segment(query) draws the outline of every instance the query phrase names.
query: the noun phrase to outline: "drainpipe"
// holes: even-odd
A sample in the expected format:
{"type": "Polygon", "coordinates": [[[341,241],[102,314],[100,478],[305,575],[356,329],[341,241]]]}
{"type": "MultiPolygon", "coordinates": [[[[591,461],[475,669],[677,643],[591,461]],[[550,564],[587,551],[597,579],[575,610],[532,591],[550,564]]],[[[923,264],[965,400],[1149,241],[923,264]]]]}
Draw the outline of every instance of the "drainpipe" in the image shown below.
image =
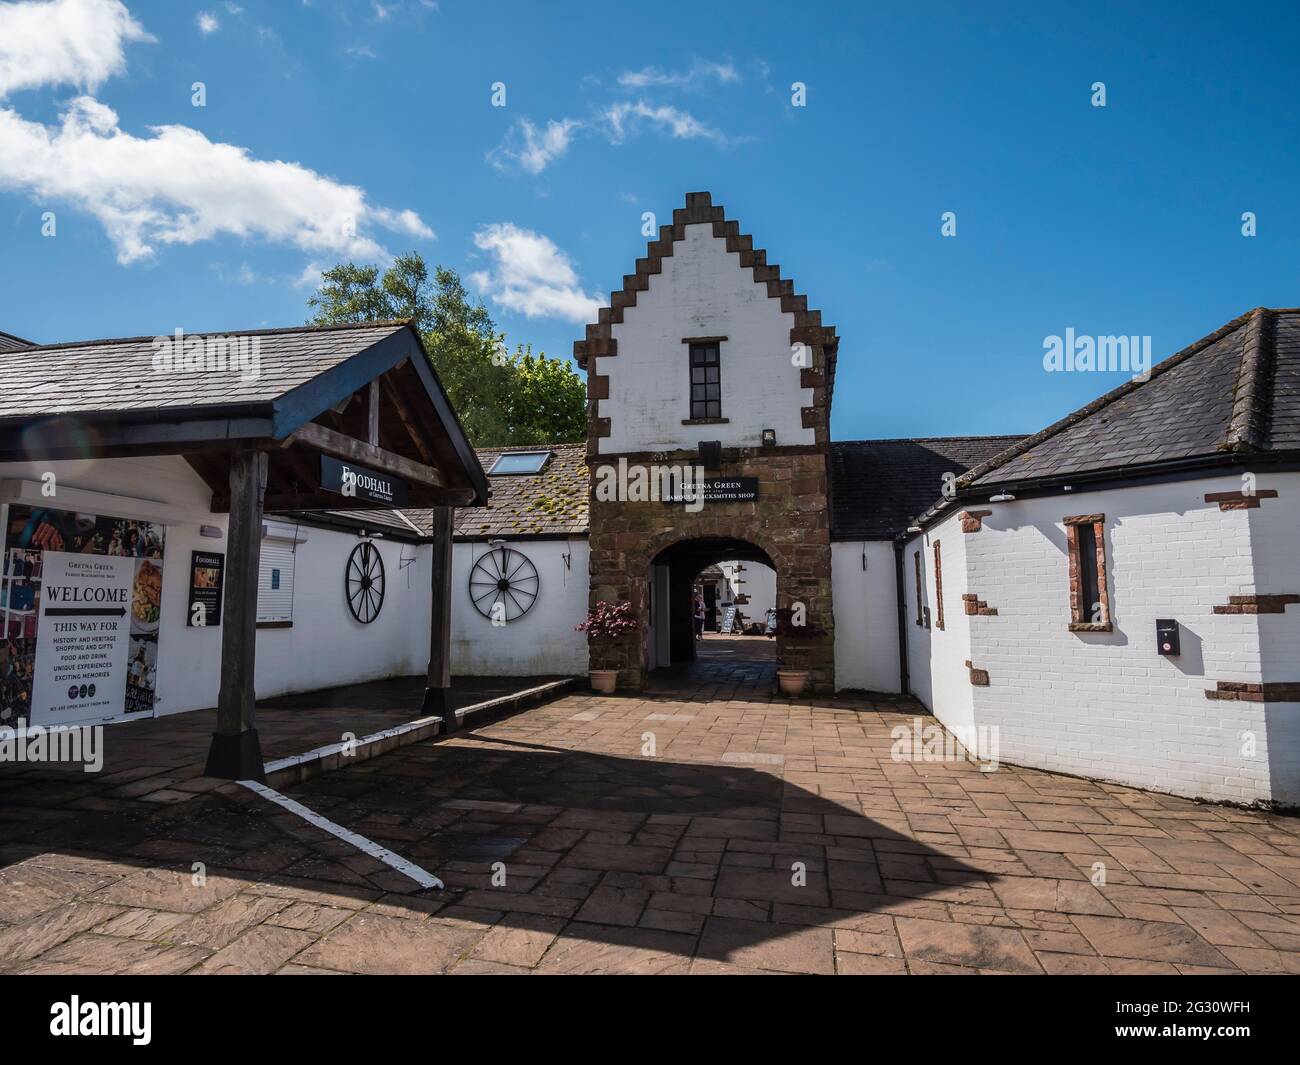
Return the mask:
{"type": "Polygon", "coordinates": [[[896,579],[896,590],[899,656],[900,688],[903,695],[910,694],[910,681],[908,665],[908,656],[904,567],[905,545],[901,539],[896,539],[894,544],[896,579]]]}

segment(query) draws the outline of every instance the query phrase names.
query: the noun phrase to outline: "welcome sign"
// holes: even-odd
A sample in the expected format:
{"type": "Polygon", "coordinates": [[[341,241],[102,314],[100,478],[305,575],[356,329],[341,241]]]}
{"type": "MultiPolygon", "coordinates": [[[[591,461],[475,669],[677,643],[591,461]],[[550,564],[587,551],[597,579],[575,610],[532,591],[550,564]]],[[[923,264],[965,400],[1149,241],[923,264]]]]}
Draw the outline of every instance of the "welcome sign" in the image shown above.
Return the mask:
{"type": "Polygon", "coordinates": [[[13,726],[21,719],[33,725],[70,725],[101,722],[136,714],[152,714],[156,699],[158,634],[161,623],[165,527],[153,522],[24,505],[11,505],[0,533],[0,634],[0,726],[13,726]]]}
{"type": "Polygon", "coordinates": [[[46,551],[43,557],[43,582],[38,626],[32,700],[32,723],[55,724],[88,718],[116,716],[123,709],[130,645],[130,612],[136,559],[46,551]]]}

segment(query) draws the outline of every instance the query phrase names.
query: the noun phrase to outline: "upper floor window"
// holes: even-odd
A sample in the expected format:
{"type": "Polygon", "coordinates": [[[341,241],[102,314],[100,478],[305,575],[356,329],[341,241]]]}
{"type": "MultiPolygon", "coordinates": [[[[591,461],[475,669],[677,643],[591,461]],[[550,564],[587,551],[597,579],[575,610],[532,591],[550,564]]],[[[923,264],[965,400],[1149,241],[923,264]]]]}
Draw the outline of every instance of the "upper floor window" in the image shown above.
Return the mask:
{"type": "Polygon", "coordinates": [[[691,420],[720,418],[720,346],[718,342],[690,343],[691,405],[690,414],[691,420]]]}

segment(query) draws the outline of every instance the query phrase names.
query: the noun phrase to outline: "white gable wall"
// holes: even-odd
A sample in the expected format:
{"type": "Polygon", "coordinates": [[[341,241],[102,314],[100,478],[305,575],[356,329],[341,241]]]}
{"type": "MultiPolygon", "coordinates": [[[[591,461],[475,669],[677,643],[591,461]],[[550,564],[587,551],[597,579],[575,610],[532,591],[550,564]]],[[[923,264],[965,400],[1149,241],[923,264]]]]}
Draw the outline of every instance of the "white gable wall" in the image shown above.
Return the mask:
{"type": "Polygon", "coordinates": [[[610,327],[619,355],[594,359],[594,373],[610,376],[609,398],[599,401],[598,416],[611,418],[611,436],[598,440],[600,454],[694,448],[701,439],[720,440],[724,446],[760,447],[763,428],[774,428],[779,445],[814,444],[814,429],[802,427],[801,407],[812,404],[812,389],[800,389],[800,368],[792,363],[790,336],[795,314],[781,311],[780,300],[768,297],[766,285],[754,282],[752,270],[740,267],[738,254],[727,252],[725,238],[714,237],[711,223],[685,226],[685,239],[674,244],[673,254],[662,261],[662,273],[650,276],[649,289],[638,293],[636,306],[624,309],[624,321],[610,327]],[[689,348],[683,337],[727,336],[720,346],[723,424],[682,425],[690,417],[689,348]]]}

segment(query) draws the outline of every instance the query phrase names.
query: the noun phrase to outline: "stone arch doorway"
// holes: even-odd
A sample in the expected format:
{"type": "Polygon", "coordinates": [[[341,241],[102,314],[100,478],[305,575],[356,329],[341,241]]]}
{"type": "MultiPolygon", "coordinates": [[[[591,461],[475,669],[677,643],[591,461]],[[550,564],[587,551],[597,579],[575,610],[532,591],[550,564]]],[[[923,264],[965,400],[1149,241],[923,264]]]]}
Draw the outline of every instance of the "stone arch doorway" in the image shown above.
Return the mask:
{"type": "MultiPolygon", "coordinates": [[[[652,660],[649,641],[658,620],[674,616],[672,592],[655,591],[655,618],[651,617],[651,566],[667,566],[670,584],[673,571],[684,573],[687,586],[702,569],[716,561],[750,559],[771,567],[776,573],[776,608],[783,621],[790,619],[792,607],[798,608],[808,623],[796,629],[784,624],[775,639],[776,668],[810,670],[810,691],[830,691],[833,685],[833,630],[828,559],[821,565],[808,531],[793,528],[765,529],[752,520],[729,522],[712,516],[695,534],[676,528],[593,535],[591,600],[628,601],[641,625],[636,637],[618,645],[589,644],[591,669],[618,669],[621,688],[644,689],[652,660]]],[[[689,600],[676,607],[679,629],[690,633],[689,600]]],[[[693,646],[682,657],[693,655],[693,646]]]]}
{"type": "MultiPolygon", "coordinates": [[[[643,636],[645,667],[649,671],[696,660],[699,650],[695,638],[693,619],[693,607],[697,581],[703,572],[723,561],[737,560],[777,570],[775,563],[762,548],[745,540],[722,536],[680,539],[662,550],[650,560],[647,578],[647,610],[643,636]]],[[[778,572],[777,581],[779,595],[780,577],[778,572]]]]}

